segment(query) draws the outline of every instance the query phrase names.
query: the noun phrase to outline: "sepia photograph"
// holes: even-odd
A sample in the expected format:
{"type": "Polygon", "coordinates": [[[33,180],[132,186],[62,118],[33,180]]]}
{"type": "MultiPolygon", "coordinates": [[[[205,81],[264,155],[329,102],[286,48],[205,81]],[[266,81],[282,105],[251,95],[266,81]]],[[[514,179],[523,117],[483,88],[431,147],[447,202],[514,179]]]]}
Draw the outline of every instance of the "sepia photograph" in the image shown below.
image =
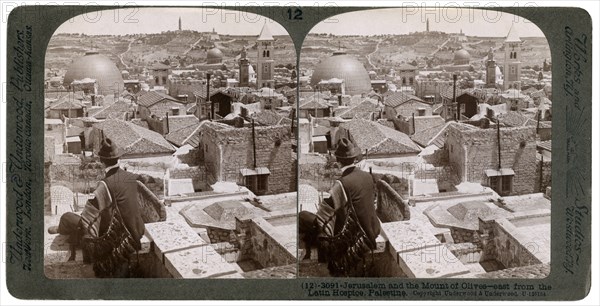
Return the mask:
{"type": "Polygon", "coordinates": [[[298,143],[299,277],[355,277],[525,279],[544,278],[550,274],[550,241],[552,140],[552,58],[546,36],[534,23],[513,14],[480,10],[446,8],[443,14],[416,8],[409,14],[401,8],[364,10],[337,15],[314,26],[304,41],[299,59],[298,143]]]}
{"type": "Polygon", "coordinates": [[[221,9],[208,11],[203,8],[126,8],[90,12],[68,20],[57,29],[47,45],[44,75],[44,273],[50,279],[85,278],[295,278],[297,269],[297,161],[295,128],[296,74],[296,51],[292,40],[284,28],[273,20],[251,13],[221,9]]]}

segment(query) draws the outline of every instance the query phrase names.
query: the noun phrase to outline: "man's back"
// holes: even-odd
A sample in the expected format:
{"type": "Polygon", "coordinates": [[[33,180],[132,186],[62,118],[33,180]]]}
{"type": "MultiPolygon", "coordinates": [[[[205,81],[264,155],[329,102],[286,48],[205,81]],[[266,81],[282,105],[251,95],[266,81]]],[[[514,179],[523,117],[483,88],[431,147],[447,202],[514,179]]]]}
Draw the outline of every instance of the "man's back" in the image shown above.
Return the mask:
{"type": "MultiPolygon", "coordinates": [[[[355,167],[345,170],[340,180],[344,186],[347,195],[351,200],[362,227],[373,244],[376,238],[379,234],[380,230],[380,225],[375,210],[374,203],[375,195],[374,186],[371,175],[355,167]]],[[[344,223],[336,221],[336,226],[344,223]]]]}
{"type": "MultiPolygon", "coordinates": [[[[136,243],[136,248],[139,249],[139,242],[143,234],[145,229],[138,202],[138,193],[137,182],[140,178],[139,176],[119,168],[109,170],[104,180],[110,191],[111,196],[118,206],[126,226],[132,235],[136,243]]],[[[103,225],[108,226],[109,219],[103,217],[100,231],[103,232],[103,225]]]]}

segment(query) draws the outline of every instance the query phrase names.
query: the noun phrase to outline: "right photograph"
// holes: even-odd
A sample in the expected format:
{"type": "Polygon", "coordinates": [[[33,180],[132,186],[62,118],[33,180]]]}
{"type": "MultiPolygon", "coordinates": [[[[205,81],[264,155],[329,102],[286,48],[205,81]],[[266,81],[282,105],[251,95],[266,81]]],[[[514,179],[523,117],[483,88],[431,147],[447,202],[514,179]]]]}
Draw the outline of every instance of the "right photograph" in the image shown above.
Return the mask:
{"type": "Polygon", "coordinates": [[[298,203],[299,219],[298,256],[300,277],[481,278],[543,278],[549,275],[551,255],[552,65],[550,48],[543,32],[533,23],[519,16],[503,12],[471,9],[439,8],[366,10],[337,15],[316,25],[304,41],[300,57],[297,113],[298,119],[298,203]]]}

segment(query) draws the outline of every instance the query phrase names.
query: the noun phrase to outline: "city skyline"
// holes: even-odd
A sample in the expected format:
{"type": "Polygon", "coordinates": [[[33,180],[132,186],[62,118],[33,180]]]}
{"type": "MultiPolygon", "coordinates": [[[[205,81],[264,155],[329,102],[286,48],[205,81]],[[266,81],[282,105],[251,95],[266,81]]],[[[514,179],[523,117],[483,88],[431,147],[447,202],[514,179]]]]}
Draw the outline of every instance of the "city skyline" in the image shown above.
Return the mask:
{"type": "Polygon", "coordinates": [[[330,33],[336,35],[357,35],[408,34],[412,32],[424,32],[426,28],[426,22],[429,18],[429,31],[439,31],[449,33],[458,33],[462,30],[465,35],[471,36],[494,37],[505,37],[513,23],[522,37],[545,37],[542,31],[532,22],[522,17],[510,13],[490,11],[475,9],[433,8],[424,10],[409,8],[396,8],[392,9],[377,9],[343,13],[322,21],[313,27],[309,33],[330,33]],[[497,25],[492,28],[490,24],[497,25]]]}
{"type": "Polygon", "coordinates": [[[177,31],[180,17],[183,30],[192,30],[200,32],[210,32],[214,28],[217,33],[228,35],[257,35],[266,21],[273,35],[288,35],[287,31],[279,24],[271,19],[263,16],[247,12],[221,9],[195,8],[137,8],[137,12],[134,8],[116,9],[105,10],[79,15],[66,21],[56,29],[55,34],[72,34],[83,33],[89,35],[117,35],[140,34],[155,34],[168,31],[177,31]],[[164,22],[155,22],[159,18],[164,22]]]}

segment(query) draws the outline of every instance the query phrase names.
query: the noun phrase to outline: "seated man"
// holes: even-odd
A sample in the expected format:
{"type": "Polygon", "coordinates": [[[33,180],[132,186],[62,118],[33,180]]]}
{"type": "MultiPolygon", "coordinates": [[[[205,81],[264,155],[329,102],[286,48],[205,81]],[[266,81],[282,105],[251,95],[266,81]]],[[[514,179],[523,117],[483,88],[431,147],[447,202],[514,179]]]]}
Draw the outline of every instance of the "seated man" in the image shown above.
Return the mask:
{"type": "MultiPolygon", "coordinates": [[[[100,236],[106,233],[111,222],[111,214],[110,209],[105,209],[114,203],[118,208],[123,220],[124,225],[133,238],[133,247],[136,251],[141,249],[140,240],[145,230],[144,223],[138,201],[138,195],[137,180],[141,180],[139,176],[119,168],[118,160],[121,155],[120,150],[110,139],[104,138],[101,147],[97,154],[105,168],[105,177],[94,192],[95,197],[89,200],[81,215],[69,212],[62,215],[58,226],[49,227],[48,232],[54,234],[58,233],[70,236],[69,241],[71,245],[71,256],[69,260],[75,260],[74,250],[85,235],[100,236]]],[[[129,273],[128,268],[124,264],[114,272],[113,277],[127,277],[129,273]]],[[[84,251],[84,262],[90,261],[84,251]]]]}
{"type": "Polygon", "coordinates": [[[321,205],[316,215],[307,211],[300,211],[299,216],[299,232],[304,235],[304,240],[307,250],[306,257],[310,257],[310,248],[318,244],[319,236],[333,236],[341,231],[346,221],[346,204],[350,201],[356,213],[358,220],[368,239],[372,250],[376,244],[375,240],[380,231],[380,224],[376,214],[374,204],[375,188],[370,174],[363,171],[356,167],[355,162],[359,155],[359,151],[355,144],[343,137],[338,143],[335,153],[336,160],[342,167],[342,177],[336,181],[329,192],[331,196],[321,205]],[[318,218],[332,214],[329,210],[333,212],[333,224],[327,223],[320,228],[318,218]]]}

